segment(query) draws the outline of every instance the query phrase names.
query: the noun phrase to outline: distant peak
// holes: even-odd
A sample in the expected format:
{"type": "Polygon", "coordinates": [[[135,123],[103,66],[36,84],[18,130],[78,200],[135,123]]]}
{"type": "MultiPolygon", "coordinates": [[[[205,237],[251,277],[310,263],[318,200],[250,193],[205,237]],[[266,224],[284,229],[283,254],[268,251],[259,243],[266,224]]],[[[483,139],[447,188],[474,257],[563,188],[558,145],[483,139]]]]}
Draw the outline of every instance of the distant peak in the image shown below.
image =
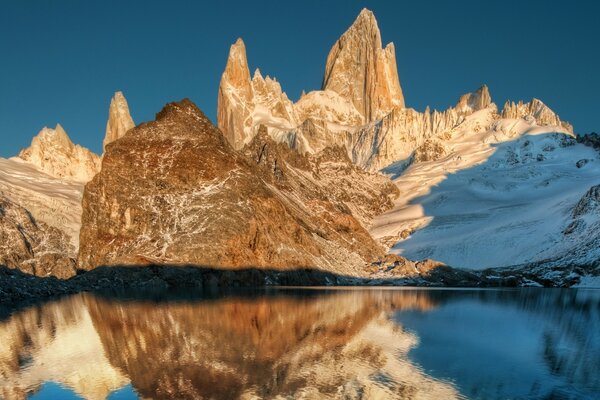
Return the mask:
{"type": "Polygon", "coordinates": [[[54,129],[45,127],[32,139],[31,147],[39,145],[40,142],[56,145],[66,149],[70,149],[73,145],[73,144],[68,135],[62,126],[58,122],[54,129]]]}
{"type": "Polygon", "coordinates": [[[483,83],[476,91],[462,95],[455,107],[457,112],[464,113],[470,113],[486,108],[492,104],[492,99],[487,85],[483,83]]]}

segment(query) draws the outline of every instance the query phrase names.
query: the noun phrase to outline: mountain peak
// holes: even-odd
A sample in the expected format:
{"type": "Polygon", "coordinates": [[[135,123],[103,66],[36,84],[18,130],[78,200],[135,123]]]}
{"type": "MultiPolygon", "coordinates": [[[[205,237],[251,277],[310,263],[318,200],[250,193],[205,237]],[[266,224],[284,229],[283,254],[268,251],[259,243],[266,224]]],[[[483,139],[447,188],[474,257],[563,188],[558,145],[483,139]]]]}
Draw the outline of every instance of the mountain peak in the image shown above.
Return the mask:
{"type": "Polygon", "coordinates": [[[46,127],[43,128],[32,140],[31,146],[39,146],[43,144],[51,146],[56,146],[63,149],[68,150],[72,148],[73,144],[63,127],[58,123],[54,129],[46,127]]]}
{"type": "Polygon", "coordinates": [[[395,49],[393,44],[388,44],[384,50],[382,46],[381,35],[375,17],[372,12],[364,8],[349,28],[332,47],[328,56],[323,80],[322,89],[335,91],[347,100],[351,101],[364,118],[364,122],[369,122],[383,117],[393,109],[404,107],[404,100],[398,76],[395,55],[395,49]]]}
{"type": "Polygon", "coordinates": [[[54,129],[44,127],[32,140],[31,145],[27,148],[20,151],[18,157],[27,162],[33,165],[39,170],[54,177],[61,178],[66,178],[73,181],[86,182],[92,179],[98,170],[100,165],[99,157],[87,149],[73,143],[61,125],[58,123],[54,129]]]}
{"type": "Polygon", "coordinates": [[[460,113],[465,113],[469,114],[482,109],[486,108],[492,104],[492,100],[487,85],[483,84],[480,88],[473,92],[465,94],[461,97],[456,105],[456,110],[460,113]]]}
{"type": "Polygon", "coordinates": [[[130,114],[128,104],[122,92],[118,90],[112,97],[109,108],[109,114],[106,129],[105,137],[103,141],[103,151],[108,144],[120,138],[129,130],[135,126],[134,122],[130,114]]]}
{"type": "MultiPolygon", "coordinates": [[[[238,38],[235,43],[231,45],[225,69],[222,78],[221,83],[225,82],[234,87],[239,88],[245,87],[250,82],[250,74],[248,66],[245,44],[241,38],[238,38]]],[[[251,96],[251,93],[246,93],[250,96],[251,96]]]]}

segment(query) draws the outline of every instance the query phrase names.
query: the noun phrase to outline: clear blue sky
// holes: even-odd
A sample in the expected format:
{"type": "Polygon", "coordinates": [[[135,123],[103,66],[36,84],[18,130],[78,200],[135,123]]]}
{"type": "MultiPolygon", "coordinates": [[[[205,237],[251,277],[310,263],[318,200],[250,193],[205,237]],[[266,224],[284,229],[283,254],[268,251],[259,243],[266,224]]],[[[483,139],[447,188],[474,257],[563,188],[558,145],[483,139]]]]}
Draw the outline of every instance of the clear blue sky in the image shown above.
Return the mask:
{"type": "Polygon", "coordinates": [[[189,97],[214,121],[218,86],[230,44],[241,36],[246,43],[250,66],[278,79],[290,98],[297,99],[302,90],[319,89],[328,50],[364,6],[374,11],[385,43],[393,41],[396,46],[399,73],[408,106],[422,110],[428,105],[441,110],[453,104],[461,94],[487,82],[495,102],[501,107],[506,99],[527,100],[537,96],[582,132],[600,129],[600,30],[598,26],[600,6],[597,1],[405,1],[176,1],[31,1],[0,1],[0,133],[2,140],[0,156],[15,155],[43,127],[61,123],[74,141],[99,152],[105,128],[109,100],[116,89],[124,92],[136,123],[151,120],[166,102],[189,97]]]}

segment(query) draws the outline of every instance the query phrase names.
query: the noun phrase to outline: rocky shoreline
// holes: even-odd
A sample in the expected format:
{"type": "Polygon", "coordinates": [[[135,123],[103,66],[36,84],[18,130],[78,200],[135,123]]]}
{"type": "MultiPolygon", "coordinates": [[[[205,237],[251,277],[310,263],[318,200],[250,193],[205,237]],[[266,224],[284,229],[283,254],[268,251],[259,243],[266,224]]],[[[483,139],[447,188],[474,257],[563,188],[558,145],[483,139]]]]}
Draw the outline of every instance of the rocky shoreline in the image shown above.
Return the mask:
{"type": "Polygon", "coordinates": [[[84,292],[146,290],[190,289],[190,291],[229,288],[279,286],[387,286],[491,288],[498,287],[535,287],[566,288],[576,286],[585,276],[597,276],[580,267],[547,269],[527,269],[518,267],[473,271],[458,269],[443,265],[437,265],[429,260],[405,263],[390,260],[372,264],[369,268],[369,274],[362,277],[346,276],[311,268],[301,268],[286,270],[247,268],[231,270],[189,265],[181,266],[150,265],[146,266],[120,266],[100,267],[88,272],[83,272],[69,279],[61,279],[54,277],[38,277],[5,266],[0,266],[0,302],[4,307],[24,302],[41,300],[47,298],[84,292]]]}

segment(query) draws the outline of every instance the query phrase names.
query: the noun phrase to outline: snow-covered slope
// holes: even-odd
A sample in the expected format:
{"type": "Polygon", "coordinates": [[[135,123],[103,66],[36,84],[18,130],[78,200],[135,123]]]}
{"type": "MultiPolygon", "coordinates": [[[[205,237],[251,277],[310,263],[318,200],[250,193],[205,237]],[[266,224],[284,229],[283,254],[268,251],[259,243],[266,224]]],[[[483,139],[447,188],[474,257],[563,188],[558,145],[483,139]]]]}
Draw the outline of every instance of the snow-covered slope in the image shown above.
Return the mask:
{"type": "MultiPolygon", "coordinates": [[[[519,119],[499,119],[490,107],[473,114],[449,134],[451,139],[443,142],[449,153],[438,160],[411,164],[404,172],[391,167],[387,171],[396,175],[395,182],[403,194],[393,210],[377,218],[371,234],[393,246],[391,251],[413,259],[432,258],[457,267],[477,268],[496,267],[535,262],[559,256],[572,248],[575,244],[565,236],[564,231],[573,221],[573,209],[590,187],[600,183],[600,164],[596,150],[577,144],[565,126],[539,126],[531,114],[519,119]]],[[[595,215],[587,218],[599,219],[595,215]]]]}
{"type": "MultiPolygon", "coordinates": [[[[41,171],[33,165],[18,158],[0,159],[0,193],[7,198],[28,210],[36,220],[40,220],[51,226],[59,229],[67,234],[74,249],[78,249],[81,214],[81,200],[83,193],[84,183],[72,180],[56,178],[41,171]]],[[[77,254],[70,254],[72,258],[77,254]]]]}

